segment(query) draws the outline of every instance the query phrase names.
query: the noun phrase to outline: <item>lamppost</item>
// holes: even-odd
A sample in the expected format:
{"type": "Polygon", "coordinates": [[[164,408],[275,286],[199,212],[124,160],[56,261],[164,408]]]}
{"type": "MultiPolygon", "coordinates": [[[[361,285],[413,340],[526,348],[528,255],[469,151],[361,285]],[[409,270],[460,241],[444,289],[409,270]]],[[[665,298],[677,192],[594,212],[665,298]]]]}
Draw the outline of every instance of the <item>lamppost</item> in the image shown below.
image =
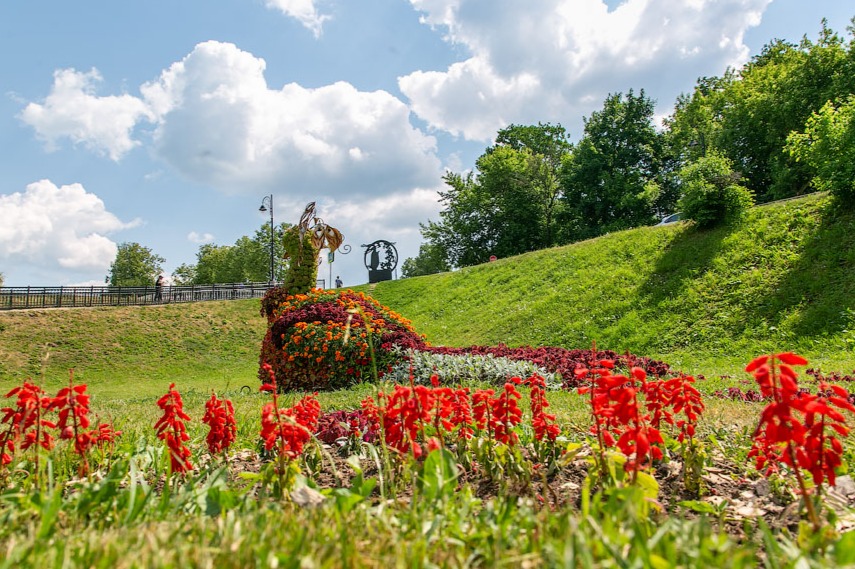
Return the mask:
{"type": "Polygon", "coordinates": [[[269,281],[271,284],[275,282],[274,261],[274,246],[275,242],[274,233],[274,217],[273,194],[272,194],[263,198],[259,211],[262,212],[270,211],[270,276],[269,281]]]}

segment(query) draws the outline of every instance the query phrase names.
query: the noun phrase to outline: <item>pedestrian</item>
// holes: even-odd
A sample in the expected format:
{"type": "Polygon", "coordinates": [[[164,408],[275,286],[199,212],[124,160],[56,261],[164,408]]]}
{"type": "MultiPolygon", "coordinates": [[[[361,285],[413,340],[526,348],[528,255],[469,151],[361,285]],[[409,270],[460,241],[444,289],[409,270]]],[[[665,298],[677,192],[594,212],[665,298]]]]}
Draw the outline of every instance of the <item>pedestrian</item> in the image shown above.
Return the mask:
{"type": "Polygon", "coordinates": [[[154,302],[158,302],[162,301],[162,297],[163,277],[162,275],[158,275],[155,284],[155,291],[154,302]]]}
{"type": "Polygon", "coordinates": [[[336,288],[340,288],[343,286],[343,282],[340,277],[341,276],[336,276],[335,283],[336,288]]]}

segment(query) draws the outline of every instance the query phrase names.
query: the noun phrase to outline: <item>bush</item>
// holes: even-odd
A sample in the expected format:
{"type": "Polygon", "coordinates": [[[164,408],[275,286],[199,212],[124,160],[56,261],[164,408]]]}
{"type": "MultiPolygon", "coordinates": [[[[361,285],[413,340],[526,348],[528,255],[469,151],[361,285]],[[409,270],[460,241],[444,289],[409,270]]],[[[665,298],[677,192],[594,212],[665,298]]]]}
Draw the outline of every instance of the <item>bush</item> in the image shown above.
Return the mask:
{"type": "Polygon", "coordinates": [[[796,160],[807,163],[814,171],[813,185],[818,189],[829,191],[840,202],[846,205],[855,205],[855,95],[850,95],[846,102],[837,107],[829,101],[819,112],[815,112],[807,121],[804,134],[793,132],[788,136],[786,149],[796,160]]]}
{"type": "Polygon", "coordinates": [[[736,221],[741,218],[754,203],[750,190],[738,184],[741,178],[739,174],[733,171],[730,161],[725,157],[715,154],[709,154],[679,170],[679,177],[683,186],[683,195],[679,203],[679,208],[686,218],[695,221],[698,227],[707,228],[736,221]]]}
{"type": "MultiPolygon", "coordinates": [[[[378,376],[388,371],[401,357],[395,347],[406,349],[423,349],[426,345],[423,337],[417,334],[407,320],[363,293],[358,293],[351,290],[312,290],[305,294],[288,295],[277,289],[270,289],[262,303],[268,310],[268,331],[262,344],[260,364],[268,363],[272,366],[279,391],[339,389],[355,383],[373,380],[371,352],[373,346],[378,376]]],[[[268,373],[260,369],[259,376],[262,382],[269,382],[268,373]]]]}

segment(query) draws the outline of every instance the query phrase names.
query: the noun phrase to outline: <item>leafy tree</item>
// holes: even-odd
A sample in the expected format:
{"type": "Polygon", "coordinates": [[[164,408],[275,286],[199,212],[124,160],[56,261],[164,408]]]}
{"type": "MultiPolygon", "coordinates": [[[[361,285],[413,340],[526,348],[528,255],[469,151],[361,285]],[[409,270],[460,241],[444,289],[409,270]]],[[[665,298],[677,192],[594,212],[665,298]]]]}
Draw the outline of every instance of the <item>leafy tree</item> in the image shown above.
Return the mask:
{"type": "Polygon", "coordinates": [[[196,266],[183,263],[172,272],[172,281],[174,285],[183,286],[195,284],[196,275],[196,266]]]}
{"type": "MultiPolygon", "coordinates": [[[[182,284],[209,284],[220,283],[265,282],[269,280],[270,254],[270,223],[265,223],[255,233],[253,237],[242,236],[232,245],[202,244],[197,253],[197,261],[195,265],[182,264],[173,272],[173,277],[182,284]]],[[[283,260],[284,248],[282,243],[284,232],[291,225],[284,223],[278,226],[274,234],[274,264],[276,281],[281,281],[284,277],[287,265],[283,260]]]]}
{"type": "Polygon", "coordinates": [[[594,112],[585,122],[584,137],[565,160],[561,182],[565,209],[562,215],[562,224],[568,232],[567,239],[573,241],[588,238],[608,232],[651,223],[654,219],[654,207],[661,187],[656,181],[661,169],[662,140],[653,123],[654,102],[642,91],[636,96],[631,89],[625,97],[620,93],[608,96],[601,111],[594,112]]]}
{"type": "Polygon", "coordinates": [[[848,205],[855,205],[855,95],[851,95],[846,102],[838,106],[829,102],[808,119],[803,133],[792,132],[787,139],[787,151],[798,161],[807,164],[814,172],[813,183],[817,189],[831,192],[839,201],[848,205]]]}
{"type": "Polygon", "coordinates": [[[447,255],[440,245],[432,243],[423,243],[420,246],[418,255],[414,258],[407,258],[402,265],[402,277],[405,278],[434,274],[451,270],[451,268],[447,260],[447,255]]]}
{"type": "Polygon", "coordinates": [[[145,286],[152,285],[157,276],[161,271],[164,258],[153,253],[151,249],[134,242],[119,244],[116,257],[110,268],[106,279],[111,286],[145,286]]]}
{"type": "Polygon", "coordinates": [[[440,214],[440,221],[422,225],[422,234],[431,246],[426,252],[433,256],[443,252],[447,266],[464,266],[485,262],[490,255],[509,256],[553,245],[556,241],[556,213],[559,208],[560,185],[559,178],[562,158],[571,148],[566,132],[561,125],[541,124],[534,126],[512,125],[498,132],[495,144],[476,160],[476,173],[470,172],[465,175],[449,172],[443,177],[449,189],[439,195],[445,208],[440,214]]]}
{"type": "Polygon", "coordinates": [[[791,131],[802,131],[807,119],[829,101],[840,103],[855,89],[855,39],[846,47],[840,37],[823,23],[816,43],[805,38],[797,45],[779,40],[768,43],[760,53],[739,70],[729,70],[721,77],[699,79],[693,94],[678,99],[674,115],[667,121],[669,141],[674,149],[679,148],[684,164],[711,151],[716,151],[730,159],[734,167],[743,174],[747,186],[761,202],[806,193],[809,189],[811,173],[807,165],[798,162],[785,148],[787,137],[791,131]]]}
{"type": "Polygon", "coordinates": [[[694,220],[699,227],[706,228],[738,220],[754,204],[750,190],[739,184],[740,175],[734,171],[728,159],[716,153],[712,152],[681,169],[679,174],[685,192],[679,204],[680,210],[687,219],[694,220]]]}
{"type": "Polygon", "coordinates": [[[2,287],[4,283],[4,277],[3,273],[0,273],[0,287],[2,287]]]}

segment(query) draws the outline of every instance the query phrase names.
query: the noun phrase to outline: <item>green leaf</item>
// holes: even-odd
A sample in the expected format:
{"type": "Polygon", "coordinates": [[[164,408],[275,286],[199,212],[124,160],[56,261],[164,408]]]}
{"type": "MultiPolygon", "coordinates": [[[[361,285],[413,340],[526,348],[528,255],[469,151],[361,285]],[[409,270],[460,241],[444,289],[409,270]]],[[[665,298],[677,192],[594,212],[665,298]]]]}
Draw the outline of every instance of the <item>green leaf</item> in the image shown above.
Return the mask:
{"type": "Polygon", "coordinates": [[[430,501],[434,501],[450,497],[456,488],[459,473],[454,455],[446,449],[437,449],[429,453],[423,465],[422,471],[418,479],[418,486],[426,499],[430,501]]]}
{"type": "Polygon", "coordinates": [[[691,511],[698,513],[703,513],[716,514],[717,512],[714,506],[708,502],[693,500],[688,501],[684,501],[678,502],[678,506],[680,506],[688,509],[691,511]]]}
{"type": "Polygon", "coordinates": [[[659,484],[653,476],[645,472],[638,472],[636,481],[639,488],[641,488],[645,497],[651,499],[655,499],[658,497],[659,489],[659,484]]]}

